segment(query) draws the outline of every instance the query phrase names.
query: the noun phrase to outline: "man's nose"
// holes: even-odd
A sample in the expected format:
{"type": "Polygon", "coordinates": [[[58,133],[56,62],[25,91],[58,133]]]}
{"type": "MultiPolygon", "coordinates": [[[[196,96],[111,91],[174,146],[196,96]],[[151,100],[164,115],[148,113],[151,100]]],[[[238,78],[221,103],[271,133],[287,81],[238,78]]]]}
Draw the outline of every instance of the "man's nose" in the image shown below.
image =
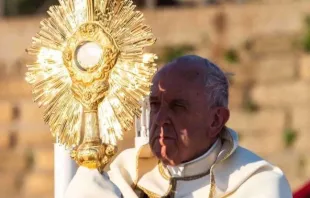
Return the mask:
{"type": "Polygon", "coordinates": [[[169,118],[169,114],[168,110],[164,107],[161,107],[158,112],[156,118],[156,124],[159,126],[163,126],[165,124],[170,124],[171,122],[169,118]]]}

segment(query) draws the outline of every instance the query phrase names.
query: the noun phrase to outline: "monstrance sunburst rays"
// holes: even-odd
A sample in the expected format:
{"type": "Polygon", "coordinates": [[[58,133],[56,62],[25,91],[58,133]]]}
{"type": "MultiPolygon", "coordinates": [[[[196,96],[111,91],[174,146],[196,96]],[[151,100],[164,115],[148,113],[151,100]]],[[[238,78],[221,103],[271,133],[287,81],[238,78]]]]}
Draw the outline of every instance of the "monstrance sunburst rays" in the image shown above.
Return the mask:
{"type": "Polygon", "coordinates": [[[122,134],[132,128],[134,116],[140,116],[139,101],[148,94],[151,78],[156,71],[154,61],[156,54],[143,54],[143,48],[152,45],[155,41],[150,27],[143,23],[143,14],[136,10],[131,0],[59,0],[60,5],[51,7],[48,12],[50,17],[41,21],[40,30],[33,39],[32,46],[28,49],[28,53],[37,57],[36,62],[27,66],[26,80],[33,85],[34,101],[44,108],[44,120],[48,124],[53,135],[62,144],[70,148],[80,144],[82,136],[81,130],[83,114],[85,109],[98,111],[100,135],[102,143],[116,145],[117,140],[122,138],[122,134]],[[91,57],[84,57],[84,62],[93,62],[98,58],[98,63],[93,65],[83,65],[83,54],[79,55],[78,49],[87,43],[91,45],[98,45],[99,51],[90,51],[91,57]],[[96,53],[102,56],[98,57],[96,53]]]}

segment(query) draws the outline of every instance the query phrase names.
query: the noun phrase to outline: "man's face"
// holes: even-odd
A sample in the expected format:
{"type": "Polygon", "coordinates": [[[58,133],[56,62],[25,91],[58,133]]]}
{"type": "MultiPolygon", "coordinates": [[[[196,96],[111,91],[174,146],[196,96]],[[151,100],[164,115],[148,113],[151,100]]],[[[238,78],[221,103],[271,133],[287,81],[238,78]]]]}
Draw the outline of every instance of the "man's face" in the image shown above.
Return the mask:
{"type": "Polygon", "coordinates": [[[204,86],[204,82],[203,71],[192,69],[185,69],[168,66],[155,75],[150,97],[151,110],[150,117],[150,143],[153,153],[164,163],[170,165],[176,165],[191,160],[206,151],[215,139],[219,129],[212,127],[216,113],[216,109],[210,108],[208,103],[206,90],[204,86]]]}

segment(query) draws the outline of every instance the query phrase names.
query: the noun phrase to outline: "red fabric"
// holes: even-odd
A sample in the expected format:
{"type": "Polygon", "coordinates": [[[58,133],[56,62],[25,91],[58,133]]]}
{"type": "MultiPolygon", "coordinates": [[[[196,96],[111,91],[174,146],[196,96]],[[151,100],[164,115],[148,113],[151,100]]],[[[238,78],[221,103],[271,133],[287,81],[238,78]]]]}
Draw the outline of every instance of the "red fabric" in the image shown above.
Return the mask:
{"type": "Polygon", "coordinates": [[[307,184],[302,187],[302,188],[298,190],[293,194],[293,198],[310,198],[310,182],[307,183],[307,184]]]}

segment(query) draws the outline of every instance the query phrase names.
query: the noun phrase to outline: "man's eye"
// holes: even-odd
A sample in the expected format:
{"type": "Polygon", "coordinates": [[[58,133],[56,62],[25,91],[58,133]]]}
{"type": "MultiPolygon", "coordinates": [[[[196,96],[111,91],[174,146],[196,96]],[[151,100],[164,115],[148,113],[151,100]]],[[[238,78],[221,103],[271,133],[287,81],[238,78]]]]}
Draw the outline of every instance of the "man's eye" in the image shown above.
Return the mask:
{"type": "Polygon", "coordinates": [[[173,104],[172,108],[176,110],[183,109],[185,109],[185,106],[182,104],[177,103],[173,104]]]}
{"type": "Polygon", "coordinates": [[[181,104],[175,104],[176,107],[184,108],[185,107],[181,104]]]}
{"type": "Polygon", "coordinates": [[[150,102],[151,111],[152,110],[153,110],[157,109],[160,105],[160,103],[158,102],[150,102]]]}
{"type": "Polygon", "coordinates": [[[160,104],[157,102],[150,102],[151,107],[152,106],[160,104]]]}

